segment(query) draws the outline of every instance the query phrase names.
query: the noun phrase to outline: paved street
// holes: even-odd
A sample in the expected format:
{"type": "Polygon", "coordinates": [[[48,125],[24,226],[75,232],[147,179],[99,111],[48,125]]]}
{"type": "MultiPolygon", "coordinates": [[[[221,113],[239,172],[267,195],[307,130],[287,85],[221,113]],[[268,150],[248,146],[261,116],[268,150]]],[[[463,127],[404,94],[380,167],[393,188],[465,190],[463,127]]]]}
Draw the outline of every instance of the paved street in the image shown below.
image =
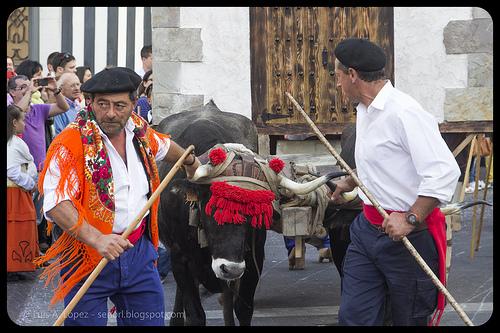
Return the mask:
{"type": "MultiPolygon", "coordinates": [[[[318,263],[316,249],[308,245],[306,252],[306,268],[301,271],[289,271],[286,253],[282,235],[269,231],[266,246],[266,257],[261,279],[256,293],[253,326],[310,326],[337,325],[338,321],[337,315],[340,298],[340,278],[333,264],[328,262],[318,263]]],[[[473,209],[469,208],[462,216],[462,229],[453,233],[452,265],[449,278],[448,289],[457,302],[462,306],[469,317],[475,325],[481,325],[490,319],[493,308],[493,207],[486,207],[483,228],[481,235],[481,245],[473,260],[469,258],[473,209]]],[[[17,325],[38,326],[52,325],[63,309],[60,303],[52,309],[48,309],[51,293],[36,277],[38,271],[31,274],[28,280],[20,282],[11,282],[7,284],[7,308],[9,316],[17,325]]],[[[202,299],[207,315],[207,325],[223,325],[222,312],[218,300],[218,295],[205,294],[202,299]]],[[[441,326],[464,326],[463,321],[449,304],[441,320],[441,326]]],[[[165,300],[167,312],[172,310],[175,293],[175,281],[170,273],[165,284],[165,300]]],[[[488,201],[492,202],[493,198],[492,189],[488,195],[488,201]]],[[[116,325],[111,319],[108,325],[116,325]]],[[[466,200],[470,200],[471,195],[466,195],[466,200]]],[[[479,217],[479,207],[476,213],[479,217]]],[[[482,198],[482,190],[479,197],[482,198]]]]}

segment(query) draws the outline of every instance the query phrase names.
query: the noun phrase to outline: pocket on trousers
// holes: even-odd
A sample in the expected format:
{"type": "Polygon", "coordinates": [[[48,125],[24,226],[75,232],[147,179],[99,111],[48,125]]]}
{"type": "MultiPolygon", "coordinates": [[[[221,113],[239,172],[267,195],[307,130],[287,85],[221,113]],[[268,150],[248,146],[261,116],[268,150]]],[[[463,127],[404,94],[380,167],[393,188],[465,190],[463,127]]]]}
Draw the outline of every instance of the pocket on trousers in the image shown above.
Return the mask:
{"type": "Polygon", "coordinates": [[[414,302],[413,307],[413,312],[412,317],[416,318],[428,316],[432,314],[437,305],[437,298],[438,292],[437,288],[433,283],[431,279],[421,279],[416,281],[416,293],[414,302]]]}

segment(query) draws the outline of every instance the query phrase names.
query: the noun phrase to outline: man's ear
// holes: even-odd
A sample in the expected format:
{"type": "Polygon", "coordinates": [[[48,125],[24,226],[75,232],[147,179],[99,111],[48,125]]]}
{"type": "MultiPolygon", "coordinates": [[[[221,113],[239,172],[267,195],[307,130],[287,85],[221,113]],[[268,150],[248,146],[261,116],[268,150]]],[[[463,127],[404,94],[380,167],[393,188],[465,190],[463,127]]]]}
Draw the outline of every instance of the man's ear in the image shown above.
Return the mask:
{"type": "Polygon", "coordinates": [[[354,83],[356,81],[357,77],[357,71],[355,69],[351,68],[349,68],[348,71],[348,73],[352,83],[354,83]]]}

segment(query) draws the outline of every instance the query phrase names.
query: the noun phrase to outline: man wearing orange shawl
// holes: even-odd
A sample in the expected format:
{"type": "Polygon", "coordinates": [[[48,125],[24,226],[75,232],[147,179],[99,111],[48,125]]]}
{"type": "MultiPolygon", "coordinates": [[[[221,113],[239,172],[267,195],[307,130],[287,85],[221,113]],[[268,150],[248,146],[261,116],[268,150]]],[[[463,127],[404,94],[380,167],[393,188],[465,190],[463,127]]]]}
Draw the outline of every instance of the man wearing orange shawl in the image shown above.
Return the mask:
{"type": "MultiPolygon", "coordinates": [[[[385,221],[363,192],[359,194],[364,203],[363,210],[352,223],[350,229],[350,242],[344,259],[339,318],[339,325],[382,325],[385,311],[390,310],[393,326],[406,326],[437,325],[445,307],[445,299],[401,241],[403,237],[407,238],[444,285],[446,281],[445,258],[446,246],[445,219],[437,205],[451,201],[460,173],[459,168],[452,154],[440,134],[437,120],[410,96],[393,87],[390,81],[385,79],[386,56],[382,48],[366,39],[350,38],[340,42],[335,49],[335,74],[337,85],[351,102],[357,103],[355,158],[357,176],[389,215],[385,221]],[[384,308],[389,294],[388,310],[384,308]]],[[[340,193],[352,190],[356,185],[351,176],[338,182],[336,191],[332,195],[333,201],[338,201],[340,193]]]]}
{"type": "MultiPolygon", "coordinates": [[[[130,69],[118,67],[103,70],[81,86],[81,90],[92,95],[91,108],[79,112],[76,119],[54,139],[47,153],[47,160],[39,179],[39,190],[44,193],[44,211],[47,219],[55,223],[63,230],[62,234],[43,256],[36,259],[35,263],[39,265],[51,260],[40,277],[47,279],[46,284],[59,278],[51,301],[52,305],[63,299],[67,305],[103,257],[110,261],[72,311],[64,322],[68,326],[77,325],[106,326],[108,317],[107,302],[108,298],[115,304],[117,325],[164,325],[164,294],[156,266],[158,241],[157,200],[133,233],[125,240],[120,236],[137,216],[160,183],[156,162],[162,160],[174,163],[185,151],[166,136],[151,129],[144,119],[132,112],[137,100],[136,89],[142,79],[130,69]]],[[[188,175],[192,175],[200,163],[194,155],[186,159],[185,168],[188,175]]]]}

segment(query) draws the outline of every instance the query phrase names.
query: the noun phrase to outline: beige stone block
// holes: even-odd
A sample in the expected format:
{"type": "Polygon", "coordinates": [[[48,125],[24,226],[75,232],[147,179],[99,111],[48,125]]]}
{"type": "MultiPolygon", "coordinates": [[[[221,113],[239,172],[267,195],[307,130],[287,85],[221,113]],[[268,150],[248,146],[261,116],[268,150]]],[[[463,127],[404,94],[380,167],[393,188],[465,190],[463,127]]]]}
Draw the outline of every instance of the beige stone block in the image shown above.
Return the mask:
{"type": "Polygon", "coordinates": [[[176,62],[200,62],[203,58],[203,43],[201,39],[201,28],[155,28],[152,33],[153,47],[153,52],[155,57],[155,61],[176,62]]]}
{"type": "Polygon", "coordinates": [[[486,87],[471,87],[469,88],[460,88],[446,89],[446,93],[444,105],[444,117],[446,121],[485,121],[493,119],[493,89],[486,87]]]}
{"type": "Polygon", "coordinates": [[[162,28],[176,28],[180,27],[180,7],[151,7],[151,13],[152,27],[155,28],[159,27],[162,28]]]}
{"type": "Polygon", "coordinates": [[[444,29],[443,34],[443,40],[447,54],[481,53],[484,52],[493,53],[493,23],[491,19],[483,18],[477,18],[479,19],[467,20],[462,20],[450,21],[444,29]]]}
{"type": "Polygon", "coordinates": [[[492,54],[484,53],[477,53],[473,54],[468,54],[468,87],[493,87],[493,58],[492,54]]]}

